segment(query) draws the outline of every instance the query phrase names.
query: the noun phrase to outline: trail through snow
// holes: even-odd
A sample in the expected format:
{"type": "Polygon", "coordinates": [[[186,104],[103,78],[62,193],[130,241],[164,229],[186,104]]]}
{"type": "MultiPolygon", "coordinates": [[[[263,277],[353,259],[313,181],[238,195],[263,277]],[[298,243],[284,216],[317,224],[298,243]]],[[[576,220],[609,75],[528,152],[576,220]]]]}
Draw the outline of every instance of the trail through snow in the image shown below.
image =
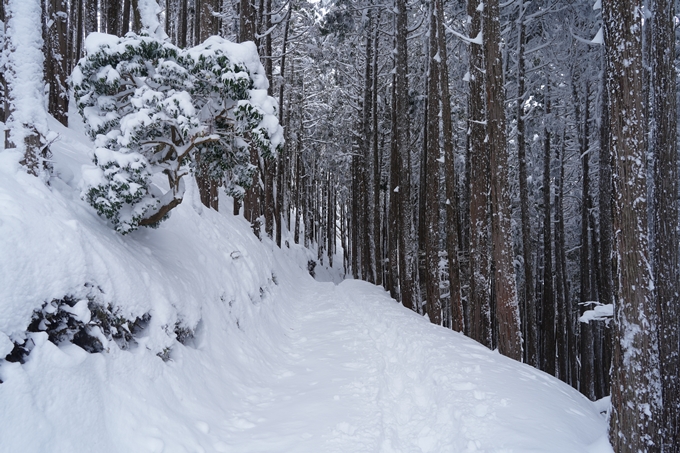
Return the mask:
{"type": "Polygon", "coordinates": [[[604,434],[604,421],[592,404],[576,392],[543,373],[509,360],[456,333],[432,325],[399,305],[380,289],[364,282],[348,280],[338,285],[296,281],[296,321],[290,328],[281,370],[274,375],[268,391],[243,396],[244,405],[235,418],[247,421],[247,432],[235,432],[228,442],[234,446],[232,451],[265,452],[379,452],[383,453],[472,452],[609,452],[604,434]]]}

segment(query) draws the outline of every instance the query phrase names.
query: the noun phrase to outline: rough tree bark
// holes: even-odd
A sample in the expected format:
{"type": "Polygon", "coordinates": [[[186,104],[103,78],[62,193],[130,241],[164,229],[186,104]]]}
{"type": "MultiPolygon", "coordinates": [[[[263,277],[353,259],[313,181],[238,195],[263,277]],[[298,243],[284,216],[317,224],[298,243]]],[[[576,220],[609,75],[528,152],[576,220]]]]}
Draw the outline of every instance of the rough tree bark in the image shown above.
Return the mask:
{"type": "MultiPolygon", "coordinates": [[[[446,215],[446,244],[449,273],[449,281],[451,328],[462,333],[464,329],[464,318],[463,313],[459,259],[458,261],[459,243],[458,198],[456,185],[455,164],[451,111],[451,99],[449,87],[447,47],[443,23],[443,14],[437,14],[438,45],[440,60],[440,78],[442,126],[445,165],[446,215]]],[[[443,11],[443,0],[437,0],[437,11],[443,11]]]]}
{"type": "Polygon", "coordinates": [[[414,254],[412,250],[413,238],[413,228],[411,190],[410,144],[408,90],[407,13],[405,0],[396,0],[396,6],[396,90],[395,88],[397,119],[396,123],[397,129],[393,133],[397,138],[401,160],[399,192],[394,191],[392,195],[398,194],[400,209],[399,260],[399,268],[401,297],[403,305],[410,309],[415,309],[415,299],[414,254]]]}
{"type": "MultiPolygon", "coordinates": [[[[471,42],[469,50],[469,81],[468,132],[470,143],[470,157],[468,166],[470,173],[470,244],[469,251],[470,273],[470,306],[469,333],[470,337],[491,348],[491,328],[490,287],[491,281],[489,223],[489,213],[488,209],[490,184],[489,177],[489,156],[486,141],[485,118],[484,107],[485,103],[484,92],[484,56],[481,46],[471,42]]],[[[469,18],[469,36],[475,39],[481,32],[481,13],[478,8],[479,0],[468,0],[467,11],[469,18]]]]}
{"type": "Polygon", "coordinates": [[[439,189],[439,167],[438,162],[440,151],[439,114],[440,110],[439,61],[439,41],[437,35],[437,15],[441,14],[437,9],[435,0],[430,0],[429,64],[427,92],[428,97],[427,118],[427,172],[425,176],[425,186],[420,189],[424,190],[425,210],[424,228],[425,258],[425,290],[428,317],[433,324],[440,325],[442,321],[440,292],[439,287],[439,189]]]}
{"type": "Polygon", "coordinates": [[[498,0],[487,0],[484,5],[484,40],[486,71],[487,130],[491,172],[492,234],[494,273],[494,289],[496,313],[498,329],[498,348],[500,353],[521,362],[522,353],[521,335],[514,265],[511,220],[511,204],[506,126],[505,121],[505,94],[501,48],[500,11],[498,0]]]}
{"type": "Polygon", "coordinates": [[[543,210],[544,214],[543,235],[543,265],[542,316],[542,323],[541,336],[542,340],[541,369],[554,376],[556,375],[555,304],[553,278],[552,237],[551,196],[550,164],[551,160],[551,134],[547,124],[551,113],[550,94],[548,89],[545,103],[546,125],[544,129],[543,183],[543,210]]]}
{"type": "Polygon", "coordinates": [[[643,10],[641,0],[605,0],[603,6],[607,69],[607,88],[609,92],[610,144],[614,162],[614,206],[613,225],[615,233],[618,281],[618,302],[615,306],[613,333],[614,346],[612,372],[612,409],[610,417],[610,441],[617,453],[657,451],[660,444],[661,381],[659,367],[656,308],[653,301],[648,238],[646,190],[645,122],[642,94],[642,33],[641,26],[643,10]]]}
{"type": "Polygon", "coordinates": [[[68,17],[66,0],[50,0],[48,5],[47,17],[51,25],[46,28],[45,40],[47,55],[45,67],[46,78],[49,82],[48,112],[63,125],[68,126],[68,89],[66,80],[68,75],[67,70],[68,53],[67,48],[67,21],[68,17]]]}
{"type": "Polygon", "coordinates": [[[525,43],[524,4],[520,1],[520,12],[518,20],[519,33],[517,72],[518,87],[517,94],[517,143],[520,203],[521,218],[522,248],[524,279],[525,314],[524,318],[526,337],[525,341],[526,355],[526,362],[534,367],[539,367],[538,356],[536,309],[533,268],[532,269],[533,258],[531,236],[531,224],[529,218],[529,200],[527,182],[527,172],[524,109],[525,85],[525,66],[524,55],[525,43]]]}
{"type": "Polygon", "coordinates": [[[651,62],[652,66],[652,110],[654,126],[652,140],[654,159],[654,181],[655,185],[654,214],[655,245],[654,252],[654,276],[657,310],[659,314],[659,346],[660,350],[663,405],[662,432],[662,452],[680,452],[680,380],[678,373],[680,362],[678,320],[678,296],[680,289],[678,214],[678,172],[676,82],[675,61],[675,6],[673,0],[652,0],[652,23],[653,29],[651,62]]]}

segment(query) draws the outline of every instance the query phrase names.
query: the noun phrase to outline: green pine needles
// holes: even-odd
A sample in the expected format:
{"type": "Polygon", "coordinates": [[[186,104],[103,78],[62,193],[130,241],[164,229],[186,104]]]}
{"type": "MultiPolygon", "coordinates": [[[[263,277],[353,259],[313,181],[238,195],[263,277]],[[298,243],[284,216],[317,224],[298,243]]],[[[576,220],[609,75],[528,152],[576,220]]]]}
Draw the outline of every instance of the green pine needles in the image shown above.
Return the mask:
{"type": "Polygon", "coordinates": [[[83,171],[83,198],[120,233],[126,234],[142,226],[154,227],[169,216],[169,211],[181,203],[184,192],[183,176],[193,172],[222,182],[228,194],[239,198],[251,183],[255,168],[250,162],[251,147],[257,150],[261,159],[274,159],[283,142],[282,130],[276,117],[276,101],[267,94],[268,83],[254,45],[250,43],[235,44],[218,37],[212,37],[199,46],[184,50],[152,37],[129,34],[122,38],[94,32],[86,40],[87,55],[78,64],[70,79],[79,111],[94,142],[93,165],[83,171]]]}

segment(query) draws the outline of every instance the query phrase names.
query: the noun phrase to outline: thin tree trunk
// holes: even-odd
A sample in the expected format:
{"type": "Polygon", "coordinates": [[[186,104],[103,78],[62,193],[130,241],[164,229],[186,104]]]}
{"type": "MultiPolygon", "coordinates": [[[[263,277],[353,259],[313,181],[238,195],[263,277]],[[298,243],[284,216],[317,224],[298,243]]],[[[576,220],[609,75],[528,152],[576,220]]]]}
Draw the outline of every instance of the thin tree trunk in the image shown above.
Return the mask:
{"type": "MultiPolygon", "coordinates": [[[[591,284],[590,235],[590,186],[589,163],[589,118],[590,94],[589,83],[585,82],[584,115],[582,123],[578,113],[580,110],[577,106],[577,121],[580,126],[580,151],[583,172],[582,181],[581,216],[580,278],[580,299],[581,304],[580,316],[591,306],[583,304],[593,300],[591,284]]],[[[580,323],[581,334],[580,338],[581,362],[580,391],[590,399],[595,400],[594,381],[595,377],[592,324],[588,323],[580,323]]],[[[577,103],[578,101],[576,94],[574,98],[577,103]]]]}
{"type": "Polygon", "coordinates": [[[426,272],[425,281],[427,310],[431,323],[441,325],[442,321],[442,311],[439,287],[439,170],[438,160],[440,153],[439,141],[440,135],[439,125],[440,101],[439,47],[437,15],[442,13],[437,10],[436,0],[430,0],[429,66],[428,81],[427,136],[427,172],[425,180],[426,185],[420,189],[424,190],[425,210],[425,235],[424,239],[425,247],[425,264],[426,272]]]}
{"type": "MultiPolygon", "coordinates": [[[[288,191],[288,186],[285,184],[290,168],[289,147],[286,142],[278,155],[277,174],[277,180],[276,207],[278,227],[276,231],[276,243],[280,249],[282,245],[282,235],[284,224],[288,226],[286,219],[288,218],[284,213],[284,192],[288,191]]],[[[279,120],[282,127],[286,128],[287,122],[283,119],[288,117],[284,113],[284,91],[286,83],[285,81],[286,57],[290,20],[291,7],[289,6],[286,14],[282,46],[282,54],[280,67],[279,108],[279,120]]]]}
{"type": "Polygon", "coordinates": [[[372,97],[371,101],[372,107],[372,156],[373,160],[372,165],[373,174],[372,181],[372,193],[373,197],[371,205],[371,211],[373,215],[372,224],[372,238],[374,273],[376,285],[383,285],[383,262],[381,242],[382,240],[380,198],[381,177],[380,154],[378,143],[378,58],[380,39],[380,10],[378,10],[377,17],[375,21],[375,34],[373,40],[374,45],[372,66],[372,82],[371,91],[372,97]]]}
{"type": "Polygon", "coordinates": [[[517,98],[517,143],[521,221],[524,282],[526,338],[525,342],[527,363],[535,367],[539,367],[538,354],[536,312],[536,304],[534,288],[534,278],[532,266],[533,260],[531,236],[531,226],[529,218],[529,202],[527,182],[528,177],[527,172],[524,109],[525,85],[525,63],[524,59],[525,39],[525,28],[523,15],[524,9],[523,2],[520,2],[520,16],[518,20],[519,34],[519,42],[517,70],[518,87],[517,98]]]}
{"type": "Polygon", "coordinates": [[[659,314],[659,340],[663,404],[662,433],[662,452],[680,452],[680,379],[677,372],[680,367],[678,299],[680,288],[678,213],[678,174],[676,82],[675,59],[675,5],[673,0],[652,0],[652,22],[653,30],[652,57],[652,110],[654,127],[652,141],[654,157],[654,181],[655,185],[654,216],[655,245],[654,252],[654,276],[657,310],[659,314]]]}
{"type": "MultiPolygon", "coordinates": [[[[543,183],[543,209],[544,213],[543,236],[543,278],[542,301],[542,342],[541,369],[554,376],[556,375],[555,313],[555,305],[553,281],[552,234],[550,165],[551,159],[551,136],[547,124],[544,129],[543,183]]],[[[545,122],[549,121],[550,115],[550,95],[548,90],[545,103],[545,122]]]]}
{"type": "Polygon", "coordinates": [[[459,235],[460,227],[458,219],[458,197],[456,185],[455,162],[451,110],[451,98],[449,88],[447,46],[443,23],[443,5],[443,0],[437,0],[437,17],[438,45],[440,60],[440,79],[442,126],[445,165],[446,215],[446,244],[449,273],[450,314],[451,321],[450,325],[452,329],[462,333],[464,329],[464,320],[462,302],[460,267],[458,259],[459,245],[459,235]]]}
{"type": "Polygon", "coordinates": [[[571,343],[569,326],[571,322],[567,308],[566,279],[566,265],[564,241],[563,201],[563,183],[564,153],[566,149],[565,136],[563,131],[561,146],[556,148],[556,159],[560,166],[560,172],[556,182],[556,186],[554,202],[555,221],[554,234],[555,266],[555,289],[557,316],[556,339],[556,347],[558,355],[557,364],[557,376],[566,383],[571,383],[570,379],[569,356],[577,354],[571,343]]]}
{"type": "Polygon", "coordinates": [[[398,127],[396,79],[396,73],[392,78],[391,123],[390,163],[389,206],[388,222],[389,226],[388,236],[389,240],[389,253],[390,283],[389,288],[391,297],[398,301],[402,300],[400,288],[401,280],[399,272],[399,239],[403,234],[400,228],[401,224],[400,220],[401,216],[399,199],[401,163],[401,156],[397,133],[398,127]]]}

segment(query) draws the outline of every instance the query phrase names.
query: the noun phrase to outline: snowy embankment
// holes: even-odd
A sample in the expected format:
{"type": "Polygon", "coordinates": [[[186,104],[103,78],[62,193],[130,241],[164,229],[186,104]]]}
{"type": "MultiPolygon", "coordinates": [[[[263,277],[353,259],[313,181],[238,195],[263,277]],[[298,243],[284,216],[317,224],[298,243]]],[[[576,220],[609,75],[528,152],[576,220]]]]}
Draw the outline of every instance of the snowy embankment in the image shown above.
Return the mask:
{"type": "MultiPolygon", "coordinates": [[[[279,251],[270,241],[258,242],[243,219],[233,217],[225,202],[221,213],[202,208],[194,185],[190,183],[184,201],[157,230],[141,230],[124,237],[110,229],[79,196],[80,166],[87,162],[91,146],[79,132],[51,125],[61,136],[53,148],[56,173],[49,186],[20,170],[16,153],[0,152],[0,358],[11,352],[14,342],[28,341],[32,346],[24,364],[0,360],[0,452],[311,452],[609,452],[605,421],[594,405],[571,388],[538,371],[505,358],[456,333],[435,326],[391,300],[381,289],[363,282],[346,281],[338,285],[314,281],[306,272],[307,253],[298,247],[279,251]],[[145,319],[135,337],[123,345],[94,329],[105,351],[94,354],[67,342],[55,346],[43,331],[24,336],[34,310],[50,301],[68,296],[74,301],[95,301],[123,319],[145,319]]],[[[70,308],[75,319],[87,324],[92,316],[82,302],[70,308]]]]}

